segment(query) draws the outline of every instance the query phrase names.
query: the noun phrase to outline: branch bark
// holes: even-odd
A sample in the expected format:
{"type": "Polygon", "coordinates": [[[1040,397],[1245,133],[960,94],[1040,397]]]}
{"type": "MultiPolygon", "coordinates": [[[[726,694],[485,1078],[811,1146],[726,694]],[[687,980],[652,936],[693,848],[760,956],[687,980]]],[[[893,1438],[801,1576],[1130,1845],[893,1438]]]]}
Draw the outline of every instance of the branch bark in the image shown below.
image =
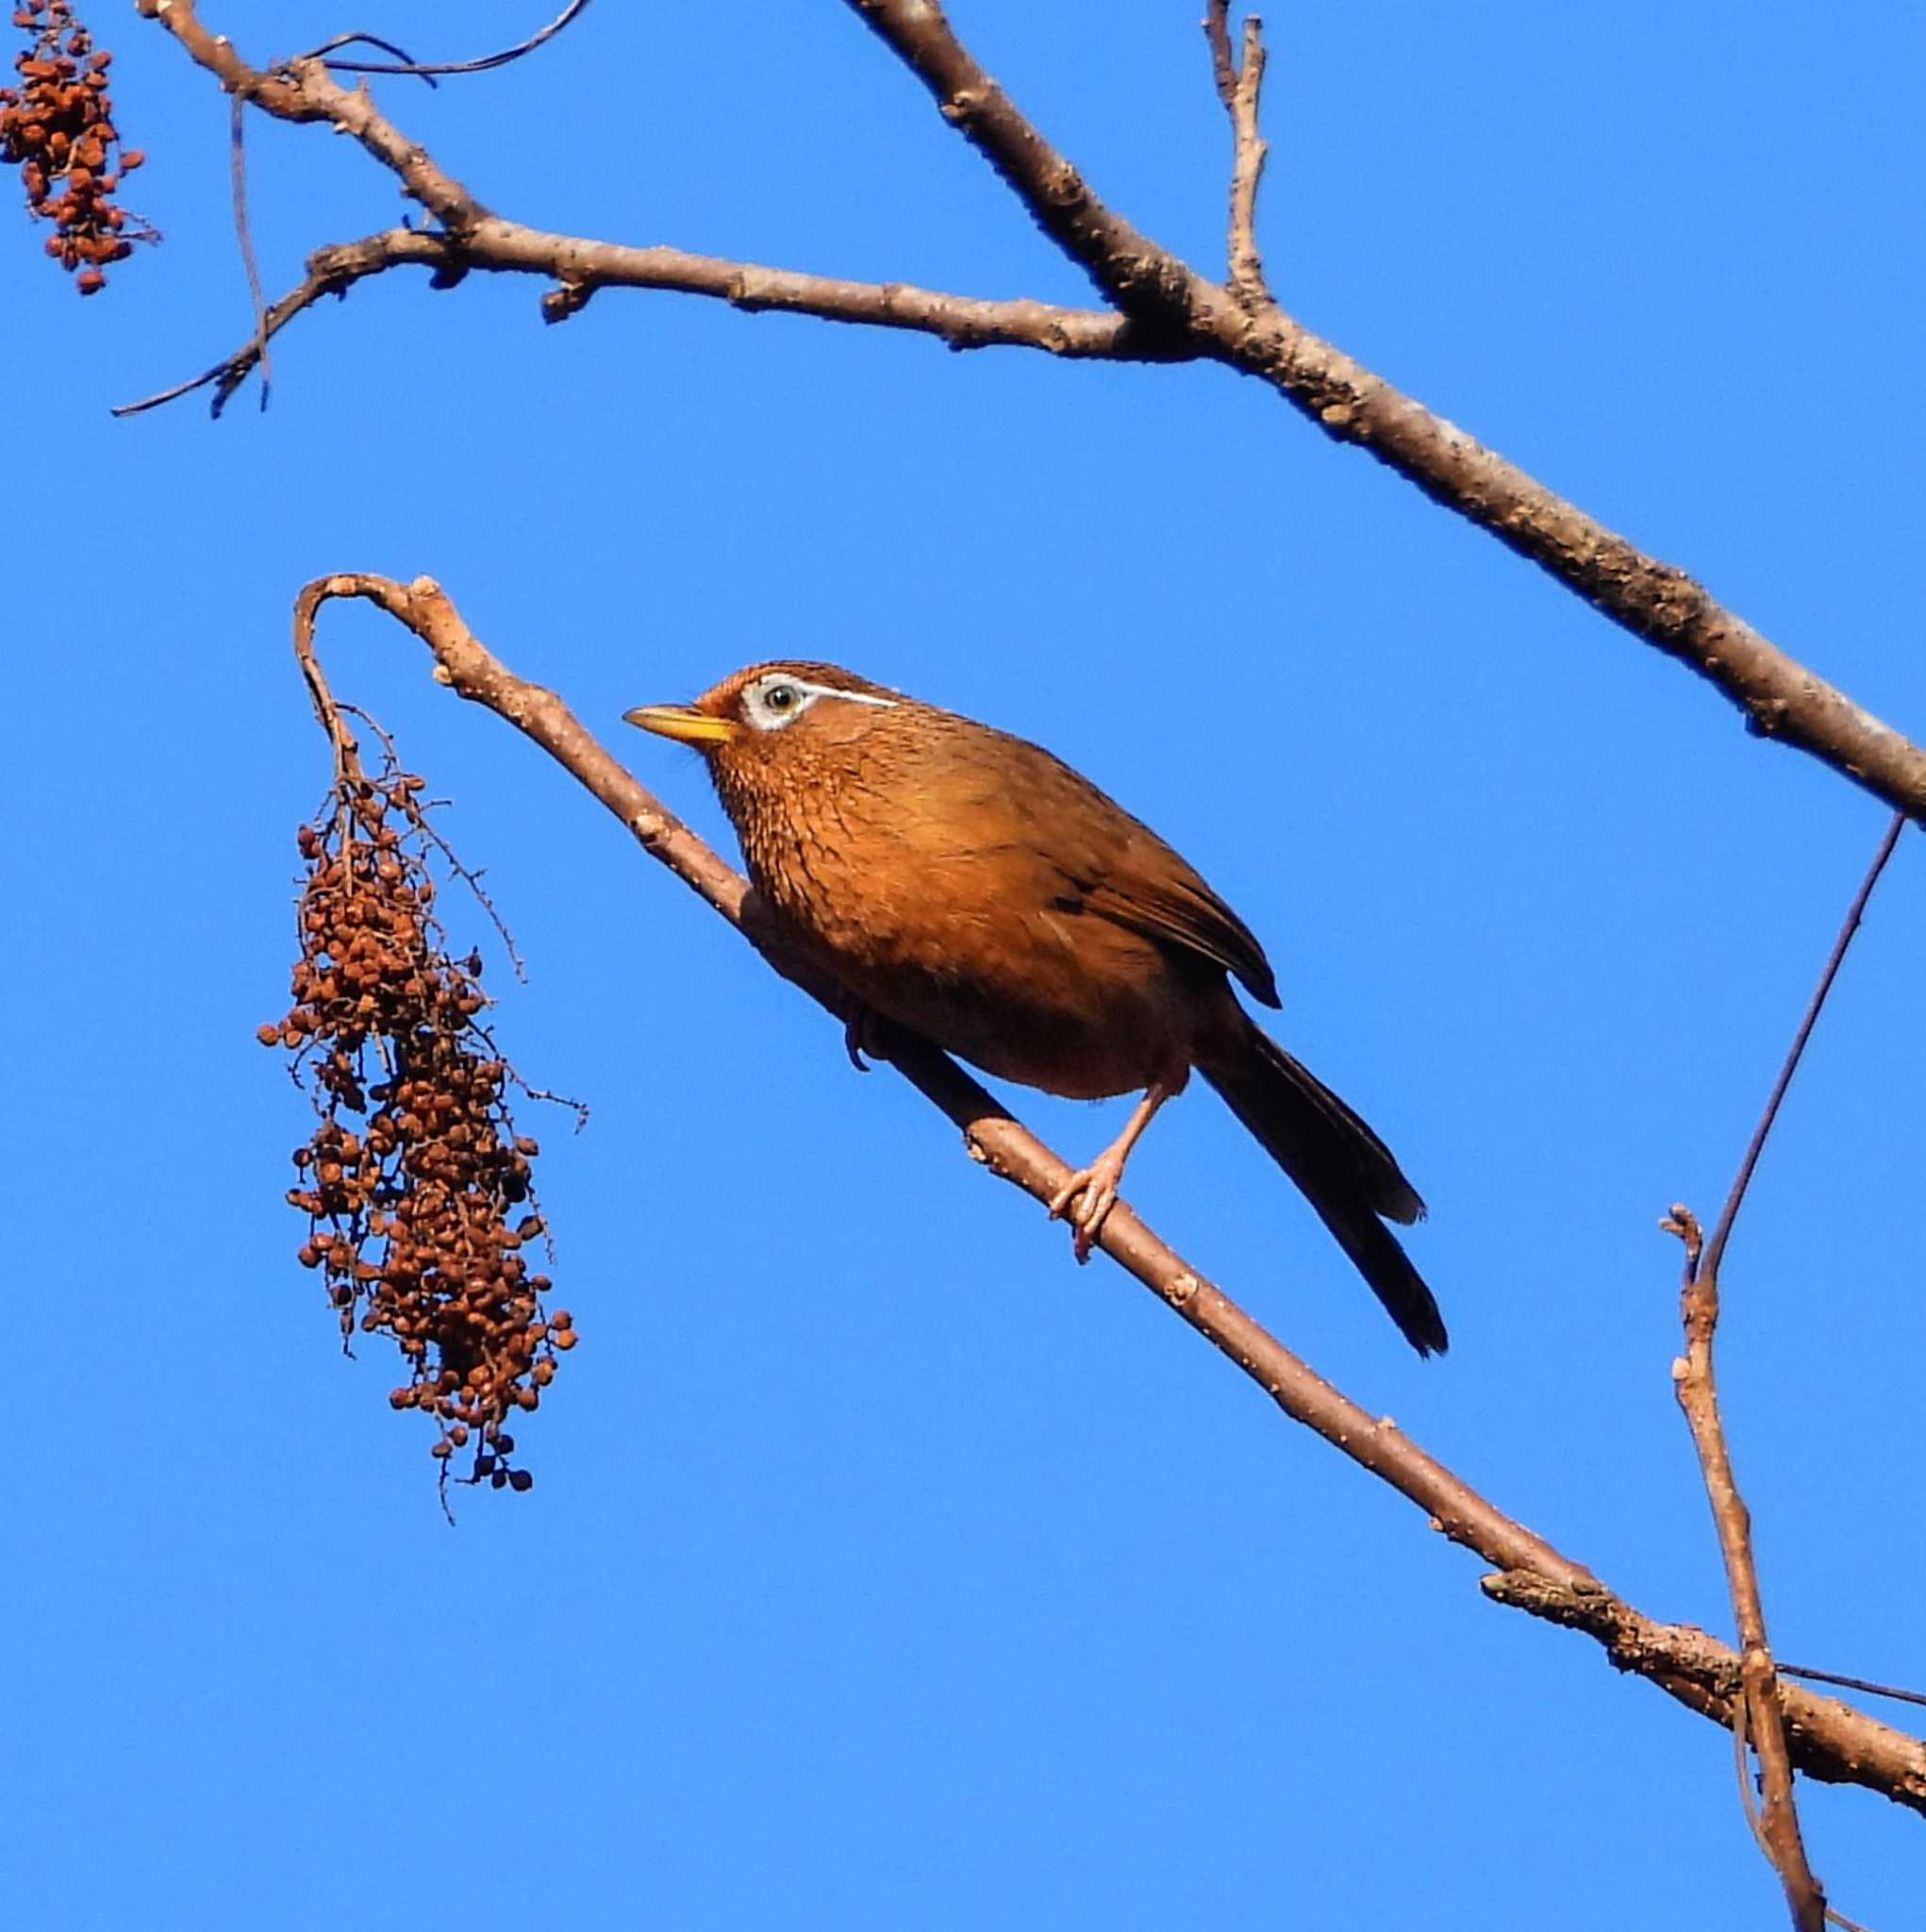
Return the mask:
{"type": "MultiPolygon", "coordinates": [[[[1588,1570],[1508,1516],[1385,1419],[1375,1418],[1316,1374],[1120,1202],[1104,1224],[1097,1244],[1254,1380],[1282,1410],[1424,1510],[1435,1529],[1498,1567],[1482,1584],[1490,1599],[1593,1636],[1619,1668],[1645,1676],[1689,1708],[1728,1726],[1743,1695],[1740,1656],[1701,1630],[1656,1623],[1608,1590],[1588,1570]]],[[[742,933],[773,967],[839,1016],[838,991],[781,952],[745,880],[630,774],[552,691],[517,677],[469,631],[453,604],[431,578],[405,584],[369,573],[341,573],[307,584],[294,606],[296,644],[310,641],[320,605],[335,597],[371,600],[423,640],[434,655],[438,680],[506,719],[551,756],[623,823],[642,846],[742,933]]],[[[1789,1751],[1801,1769],[1820,1779],[1859,1784],[1926,1815],[1926,1745],[1836,1700],[1786,1684],[1781,1688],[1789,1751]]],[[[924,1042],[899,1033],[889,1042],[893,1064],[959,1128],[971,1158],[1046,1206],[1071,1171],[953,1060],[924,1042]]]]}

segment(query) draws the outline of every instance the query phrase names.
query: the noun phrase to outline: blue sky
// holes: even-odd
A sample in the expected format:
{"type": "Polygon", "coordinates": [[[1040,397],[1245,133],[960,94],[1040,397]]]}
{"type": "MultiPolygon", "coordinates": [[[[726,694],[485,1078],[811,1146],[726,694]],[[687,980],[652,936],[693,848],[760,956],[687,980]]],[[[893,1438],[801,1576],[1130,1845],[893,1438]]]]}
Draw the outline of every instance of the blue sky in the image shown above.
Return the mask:
{"type": "MultiPolygon", "coordinates": [[[[108,12],[122,126],[152,158],[127,192],[169,237],[83,304],[0,212],[12,341],[8,903],[21,1361],[11,1386],[8,1921],[30,1926],[384,1926],[477,1907],[564,1926],[1766,1925],[1784,1909],[1740,1818],[1726,1740],[1573,1639],[1483,1603],[1474,1561],[1269,1405],[1139,1289],[961,1160],[953,1132],[892,1074],[854,1075],[837,1035],[527,745],[432,686],[420,647],[370,612],[331,609],[324,644],[338,688],[394,728],[519,935],[532,983],[494,971],[503,1041],[530,1075],[591,1104],[588,1129],[533,1121],[576,1349],[523,1442],[536,1490],[438,1510],[422,1424],[387,1409],[388,1361],[343,1362],[282,1194],[305,1110],[252,1029],[285,1007],[297,825],[326,771],[285,641],[294,590],[330,568],[439,575],[491,646],[571,701],[674,808],[725,839],[696,759],[616,723],[763,656],[825,657],[1044,741],[1160,827],[1264,938],[1286,998],[1279,1033],[1381,1127],[1434,1208],[1414,1244],[1453,1326],[1447,1361],[1413,1358],[1298,1199],[1202,1087],[1162,1117],[1130,1172],[1150,1220],[1310,1360],[1656,1616],[1729,1629],[1715,1542],[1670,1382],[1678,1254],[1653,1224],[1674,1198],[1714,1211],[1884,812],[1810,762],[1749,739],[1712,692],[1253,384],[1206,369],[1094,368],[620,292],[544,329],[533,283],[390,277],[302,320],[278,343],[274,408],[106,414],[224,352],[250,325],[226,209],[224,107],[157,29],[108,12]]],[[[1926,18],[1890,4],[1818,33],[1803,10],[1302,5],[1273,17],[1263,249],[1279,298],[1320,332],[1669,560],[1901,729],[1926,715],[1918,503],[1926,18]]],[[[488,203],[526,221],[847,275],[1082,302],[1086,290],[848,9],[825,0],[714,13],[600,4],[540,58],[431,92],[384,81],[381,99],[488,203]]],[[[1791,1659],[1926,1685],[1918,1484],[1922,854],[1904,841],[1841,981],[1729,1255],[1722,1386],[1779,1652],[1791,1659]]],[[[1219,260],[1226,142],[1189,0],[955,0],[956,27],[1111,202],[1197,261],[1219,260]]],[[[250,193],[265,275],[285,287],[308,248],[395,219],[392,186],[343,141],[255,123],[250,193]]],[[[1868,1792],[1801,1787],[1812,1857],[1843,1910],[1895,1932],[1926,1885],[1917,1822],[1868,1792]]],[[[533,24],[512,6],[274,8],[274,34],[208,0],[207,19],[263,58],[363,25],[437,55],[481,51],[533,24]]],[[[1122,1113],[1019,1095],[1019,1111],[1081,1158],[1122,1113]]]]}

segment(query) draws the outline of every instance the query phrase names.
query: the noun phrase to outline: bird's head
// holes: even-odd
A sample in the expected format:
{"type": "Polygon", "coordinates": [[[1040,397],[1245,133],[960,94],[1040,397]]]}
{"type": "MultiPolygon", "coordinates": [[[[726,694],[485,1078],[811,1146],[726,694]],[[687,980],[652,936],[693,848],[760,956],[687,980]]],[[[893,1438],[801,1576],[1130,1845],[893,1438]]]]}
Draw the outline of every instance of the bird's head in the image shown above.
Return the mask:
{"type": "Polygon", "coordinates": [[[731,675],[687,705],[642,705],[624,713],[625,723],[691,745],[703,754],[719,781],[747,782],[808,766],[814,759],[851,746],[911,702],[901,694],[829,663],[787,661],[756,664],[731,675]]]}

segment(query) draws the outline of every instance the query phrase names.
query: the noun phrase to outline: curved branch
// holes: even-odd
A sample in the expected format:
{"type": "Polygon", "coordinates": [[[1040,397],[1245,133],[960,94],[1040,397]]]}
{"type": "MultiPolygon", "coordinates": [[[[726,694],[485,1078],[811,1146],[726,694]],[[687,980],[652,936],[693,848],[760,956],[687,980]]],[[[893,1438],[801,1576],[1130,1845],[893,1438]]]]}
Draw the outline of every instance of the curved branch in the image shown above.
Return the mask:
{"type": "MultiPolygon", "coordinates": [[[[1435,1528],[1500,1569],[1483,1584],[1490,1598],[1594,1636],[1618,1666],[1647,1677],[1685,1706],[1727,1726],[1742,1695],[1739,1655],[1700,1630],[1655,1623],[1609,1591],[1591,1573],[1500,1510],[1387,1421],[1371,1415],[1320,1376],[1164,1242],[1121,1202],[1104,1223],[1097,1244],[1250,1376],[1285,1412],[1424,1510],[1435,1528]]],[[[319,606],[333,597],[372,600],[423,640],[434,654],[438,680],[501,715],[542,748],[625,824],[639,842],[742,933],[774,968],[838,1014],[838,991],[779,950],[744,879],[629,774],[552,691],[517,677],[471,633],[440,586],[425,576],[407,585],[369,573],[341,573],[307,584],[294,606],[296,641],[309,639],[319,606]]],[[[1785,1684],[1781,1690],[1788,1742],[1800,1768],[1821,1779],[1860,1784],[1926,1815],[1926,1745],[1833,1698],[1785,1684]]],[[[971,1157],[1047,1206],[1071,1171],[946,1055],[905,1034],[889,1043],[893,1064],[960,1129],[971,1157]]]]}

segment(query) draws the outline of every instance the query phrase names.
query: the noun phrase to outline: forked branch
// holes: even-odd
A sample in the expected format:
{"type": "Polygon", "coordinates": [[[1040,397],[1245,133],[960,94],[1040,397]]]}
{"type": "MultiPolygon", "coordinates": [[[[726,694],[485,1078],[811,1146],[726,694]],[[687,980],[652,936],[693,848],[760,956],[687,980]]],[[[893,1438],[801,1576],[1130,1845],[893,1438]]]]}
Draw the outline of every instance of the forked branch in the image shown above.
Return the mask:
{"type": "Polygon", "coordinates": [[[1203,26],[1210,51],[1216,87],[1230,122],[1233,138],[1233,163],[1229,194],[1228,248],[1229,287],[1238,299],[1251,306],[1270,300],[1254,235],[1256,195],[1268,153],[1260,124],[1261,87],[1266,59],[1260,15],[1247,14],[1243,23],[1241,65],[1234,54],[1228,22],[1229,0],[1207,0],[1203,26]]]}
{"type": "Polygon", "coordinates": [[[1785,1690],[1769,1649],[1748,1508],[1738,1487],[1721,1416],[1715,1374],[1714,1341],[1720,1311],[1719,1272],[1729,1240],[1775,1121],[1870,897],[1907,822],[1900,813],[1888,826],[1851,906],[1738,1169],[1712,1237],[1705,1241],[1696,1217],[1683,1205],[1674,1205],[1665,1225],[1679,1237],[1685,1251],[1680,1304],[1685,1351],[1673,1364],[1674,1390],[1693,1440],[1716,1526],[1740,1646],[1741,1699],[1735,1701],[1734,1721],[1741,1750],[1748,1734],[1758,1757],[1762,1801],[1757,1825],[1760,1843],[1781,1877],[1797,1932],[1820,1932],[1829,1915],[1824,1892],[1810,1867],[1797,1812],[1784,1705],[1785,1690]]]}

